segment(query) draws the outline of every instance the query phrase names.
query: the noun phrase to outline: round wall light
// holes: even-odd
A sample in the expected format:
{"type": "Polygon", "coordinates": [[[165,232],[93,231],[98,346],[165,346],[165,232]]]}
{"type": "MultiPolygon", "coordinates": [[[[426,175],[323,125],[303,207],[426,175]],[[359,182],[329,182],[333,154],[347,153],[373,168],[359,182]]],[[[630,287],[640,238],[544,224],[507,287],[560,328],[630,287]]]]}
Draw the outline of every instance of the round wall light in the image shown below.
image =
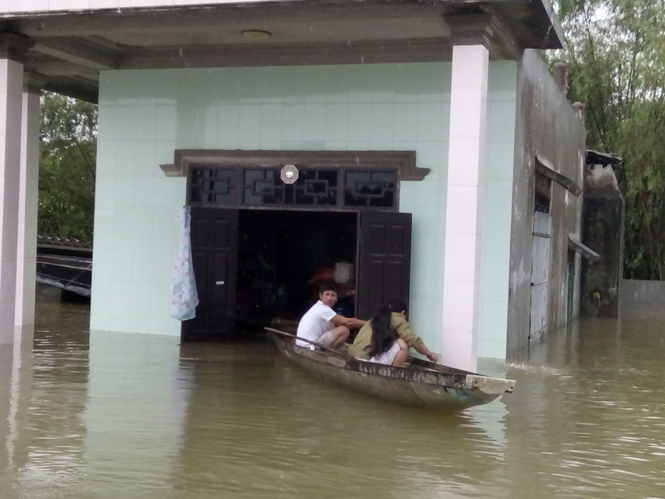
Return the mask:
{"type": "Polygon", "coordinates": [[[281,171],[280,177],[285,184],[292,184],[296,182],[299,176],[299,171],[295,165],[290,164],[284,166],[281,171]]]}

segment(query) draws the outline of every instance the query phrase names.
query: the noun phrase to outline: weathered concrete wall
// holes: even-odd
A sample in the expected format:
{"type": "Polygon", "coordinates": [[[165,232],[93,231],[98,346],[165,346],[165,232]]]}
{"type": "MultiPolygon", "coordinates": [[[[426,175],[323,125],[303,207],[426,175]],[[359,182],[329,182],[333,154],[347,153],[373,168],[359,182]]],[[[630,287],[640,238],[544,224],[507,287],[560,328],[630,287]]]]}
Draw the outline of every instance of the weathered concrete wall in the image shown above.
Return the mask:
{"type": "MultiPolygon", "coordinates": [[[[535,160],[537,154],[551,163],[556,171],[582,186],[586,133],[583,123],[544,65],[536,51],[526,50],[523,55],[518,72],[515,155],[511,236],[510,281],[508,320],[507,358],[512,359],[529,345],[530,298],[532,259],[532,234],[534,214],[535,160]]],[[[551,200],[552,234],[549,292],[547,320],[547,331],[561,327],[567,320],[568,266],[568,233],[580,234],[582,199],[574,196],[558,184],[553,183],[551,200]]],[[[579,295],[579,258],[576,254],[576,272],[575,279],[576,295],[579,295]]],[[[579,312],[577,306],[572,314],[579,312]]]]}
{"type": "Polygon", "coordinates": [[[582,242],[601,256],[597,261],[582,260],[580,315],[587,317],[619,317],[619,293],[623,270],[624,203],[612,166],[588,165],[585,171],[585,175],[582,242]]]}
{"type": "Polygon", "coordinates": [[[665,281],[626,280],[621,280],[620,301],[621,304],[655,304],[663,306],[665,303],[665,281]]]}

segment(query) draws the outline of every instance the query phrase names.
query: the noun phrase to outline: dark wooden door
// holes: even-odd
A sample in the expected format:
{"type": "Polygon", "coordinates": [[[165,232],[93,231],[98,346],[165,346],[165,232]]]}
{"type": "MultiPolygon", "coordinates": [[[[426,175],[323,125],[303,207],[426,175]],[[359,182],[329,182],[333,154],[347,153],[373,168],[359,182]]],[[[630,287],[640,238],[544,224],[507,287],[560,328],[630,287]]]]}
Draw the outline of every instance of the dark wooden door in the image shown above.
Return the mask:
{"type": "Polygon", "coordinates": [[[193,207],[191,211],[191,237],[193,262],[199,300],[195,318],[188,321],[183,321],[181,335],[183,341],[224,340],[233,338],[235,331],[235,308],[237,265],[238,225],[239,211],[234,209],[204,208],[193,207]]]}
{"type": "Polygon", "coordinates": [[[408,302],[410,289],[410,272],[412,217],[409,213],[377,212],[366,211],[359,214],[358,238],[359,244],[357,264],[357,309],[356,316],[362,319],[370,319],[389,299],[398,298],[408,302]]]}

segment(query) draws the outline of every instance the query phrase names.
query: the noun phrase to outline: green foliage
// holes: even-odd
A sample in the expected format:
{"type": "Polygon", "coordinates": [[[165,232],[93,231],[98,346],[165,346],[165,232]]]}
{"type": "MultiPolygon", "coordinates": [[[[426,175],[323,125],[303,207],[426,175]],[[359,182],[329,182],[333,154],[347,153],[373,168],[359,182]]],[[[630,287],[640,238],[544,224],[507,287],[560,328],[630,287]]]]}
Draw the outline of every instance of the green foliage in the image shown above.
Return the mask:
{"type": "Polygon", "coordinates": [[[665,142],[662,138],[665,122],[665,0],[560,0],[559,13],[567,38],[562,58],[569,68],[570,100],[585,103],[588,147],[617,154],[624,158],[624,170],[618,170],[617,175],[626,204],[624,272],[626,278],[665,280],[665,142]]]}
{"type": "Polygon", "coordinates": [[[94,209],[95,169],[97,136],[97,106],[60,95],[44,92],[41,101],[39,201],[38,216],[38,230],[40,234],[92,241],[94,209]]]}

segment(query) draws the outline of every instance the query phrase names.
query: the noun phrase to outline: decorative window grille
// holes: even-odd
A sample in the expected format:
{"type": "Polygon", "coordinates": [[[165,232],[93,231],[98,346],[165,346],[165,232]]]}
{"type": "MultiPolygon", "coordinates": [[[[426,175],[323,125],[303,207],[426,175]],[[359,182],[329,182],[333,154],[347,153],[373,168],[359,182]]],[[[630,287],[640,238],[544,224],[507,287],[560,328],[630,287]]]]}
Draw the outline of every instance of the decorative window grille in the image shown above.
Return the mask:
{"type": "Polygon", "coordinates": [[[284,204],[285,190],[285,184],[281,181],[278,169],[248,169],[244,171],[243,204],[252,206],[271,205],[277,205],[284,204]]]}
{"type": "Polygon", "coordinates": [[[265,168],[249,167],[223,168],[193,167],[191,176],[190,195],[191,205],[210,205],[269,206],[316,207],[332,209],[397,208],[397,172],[388,170],[364,170],[337,168],[300,168],[298,180],[293,184],[285,184],[280,177],[280,168],[265,168]]]}
{"type": "Polygon", "coordinates": [[[191,204],[202,204],[233,205],[237,204],[237,185],[240,175],[238,170],[231,169],[193,168],[190,189],[191,204]]]}
{"type": "Polygon", "coordinates": [[[293,204],[305,206],[337,206],[338,202],[337,198],[338,188],[337,190],[339,172],[335,170],[311,169],[313,170],[302,170],[297,182],[289,187],[293,187],[294,193],[293,204]]]}
{"type": "Polygon", "coordinates": [[[395,204],[395,194],[396,176],[395,172],[373,171],[355,171],[346,173],[345,192],[344,206],[363,207],[393,207],[395,204]]]}

